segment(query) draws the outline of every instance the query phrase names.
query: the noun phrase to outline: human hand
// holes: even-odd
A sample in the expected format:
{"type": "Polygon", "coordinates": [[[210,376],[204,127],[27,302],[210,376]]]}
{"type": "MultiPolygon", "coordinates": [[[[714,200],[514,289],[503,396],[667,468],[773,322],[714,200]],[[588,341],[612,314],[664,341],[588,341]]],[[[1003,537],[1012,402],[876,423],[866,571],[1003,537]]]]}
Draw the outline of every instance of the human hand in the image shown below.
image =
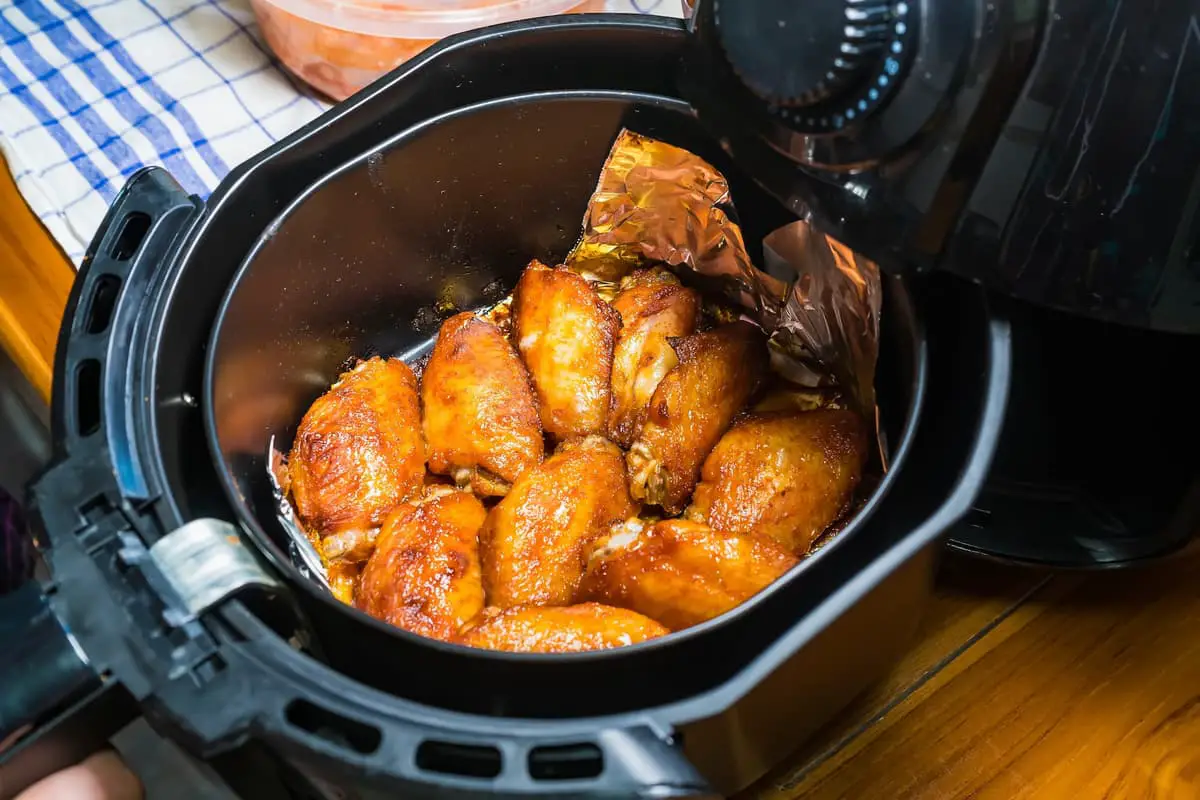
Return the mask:
{"type": "Polygon", "coordinates": [[[108,750],[92,755],[81,763],[60,771],[38,782],[21,793],[15,800],[142,800],[144,792],[140,781],[114,751],[108,750]]]}

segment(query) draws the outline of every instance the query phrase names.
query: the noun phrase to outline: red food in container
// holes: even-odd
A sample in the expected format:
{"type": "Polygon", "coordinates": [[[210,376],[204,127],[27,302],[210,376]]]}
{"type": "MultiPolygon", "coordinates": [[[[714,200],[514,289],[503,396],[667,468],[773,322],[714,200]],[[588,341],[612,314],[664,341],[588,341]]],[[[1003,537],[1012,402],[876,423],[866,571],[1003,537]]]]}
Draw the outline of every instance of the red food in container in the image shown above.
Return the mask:
{"type": "Polygon", "coordinates": [[[257,20],[269,46],[288,69],[311,86],[335,100],[344,99],[444,37],[472,29],[522,19],[560,14],[604,11],[604,0],[406,0],[400,3],[389,0],[251,0],[257,20]]]}

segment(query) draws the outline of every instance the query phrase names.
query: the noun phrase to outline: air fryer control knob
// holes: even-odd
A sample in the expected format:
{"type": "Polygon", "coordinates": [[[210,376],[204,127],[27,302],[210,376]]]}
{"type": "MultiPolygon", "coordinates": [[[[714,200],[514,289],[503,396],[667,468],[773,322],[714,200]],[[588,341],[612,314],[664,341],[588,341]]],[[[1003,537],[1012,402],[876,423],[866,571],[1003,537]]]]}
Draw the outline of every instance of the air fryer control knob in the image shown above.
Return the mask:
{"type": "Polygon", "coordinates": [[[834,131],[879,103],[897,80],[911,45],[915,15],[908,2],[891,0],[711,0],[714,35],[733,74],[774,114],[794,127],[815,132],[834,131]]]}

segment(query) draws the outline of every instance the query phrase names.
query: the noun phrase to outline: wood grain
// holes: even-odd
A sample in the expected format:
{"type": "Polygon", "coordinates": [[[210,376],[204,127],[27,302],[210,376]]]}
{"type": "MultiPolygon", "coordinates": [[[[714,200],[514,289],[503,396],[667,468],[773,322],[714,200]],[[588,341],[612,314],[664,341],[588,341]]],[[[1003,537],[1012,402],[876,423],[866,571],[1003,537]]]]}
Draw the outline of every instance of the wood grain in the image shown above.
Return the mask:
{"type": "Polygon", "coordinates": [[[833,757],[851,741],[872,725],[905,697],[938,673],[943,666],[1013,613],[1035,592],[1050,579],[1046,575],[948,555],[939,570],[937,586],[911,649],[883,680],[871,687],[835,719],[803,745],[779,768],[741,794],[739,800],[787,800],[797,795],[795,787],[816,764],[833,757]]]}
{"type": "Polygon", "coordinates": [[[0,343],[46,403],[50,400],[55,348],[60,324],[75,273],[72,265],[21,197],[4,160],[0,157],[0,343]]]}
{"type": "Polygon", "coordinates": [[[864,732],[776,797],[794,798],[997,798],[1196,798],[1200,792],[1200,558],[1192,557],[1139,571],[1054,578],[1031,600],[1017,609],[864,732]]]}

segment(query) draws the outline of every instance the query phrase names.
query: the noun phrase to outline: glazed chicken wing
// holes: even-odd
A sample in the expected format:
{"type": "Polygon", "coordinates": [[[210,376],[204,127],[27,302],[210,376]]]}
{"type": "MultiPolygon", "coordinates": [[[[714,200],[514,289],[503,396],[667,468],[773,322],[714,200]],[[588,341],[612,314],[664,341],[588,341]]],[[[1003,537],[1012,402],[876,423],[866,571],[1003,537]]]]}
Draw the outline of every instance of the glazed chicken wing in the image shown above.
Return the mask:
{"type": "Polygon", "coordinates": [[[627,457],[630,491],[634,499],[661,506],[670,515],[682,511],[696,484],[702,462],[758,387],[766,371],[768,362],[765,337],[759,327],[746,322],[733,322],[708,331],[683,338],[672,343],[680,361],[663,379],[653,394],[645,422],[627,457]]]}
{"type": "Polygon", "coordinates": [[[332,595],[341,602],[348,605],[353,605],[359,577],[363,567],[364,563],[353,563],[342,559],[326,564],[326,578],[332,595]]]}
{"type": "Polygon", "coordinates": [[[404,362],[376,357],[359,363],[313,403],[300,422],[288,462],[288,479],[296,513],[326,562],[362,562],[370,554],[377,531],[390,510],[420,489],[424,477],[425,448],[421,433],[416,376],[404,362]]]}
{"type": "Polygon", "coordinates": [[[620,325],[620,317],[582,277],[564,268],[552,269],[534,260],[525,270],[514,291],[512,313],[518,348],[531,374],[537,395],[542,425],[546,432],[561,438],[604,433],[609,407],[614,344],[620,325]]]}
{"type": "Polygon", "coordinates": [[[572,602],[583,574],[590,545],[614,524],[636,513],[626,486],[623,456],[619,448],[598,435],[562,444],[557,452],[539,466],[527,471],[516,481],[507,496],[490,513],[480,537],[485,589],[489,605],[504,608],[520,605],[566,605],[572,602]]]}
{"type": "Polygon", "coordinates": [[[507,339],[495,325],[465,311],[445,321],[421,380],[424,434],[429,448],[429,469],[434,473],[450,475],[460,487],[469,487],[480,495],[503,495],[524,471],[542,461],[544,445],[528,374],[507,339]]]}
{"type": "Polygon", "coordinates": [[[554,653],[589,651],[629,645],[648,640],[669,633],[666,628],[654,621],[634,612],[593,603],[585,603],[573,606],[512,608],[492,615],[485,614],[479,624],[465,631],[458,640],[462,644],[480,648],[515,652],[554,653]]]}
{"type": "Polygon", "coordinates": [[[846,510],[860,478],[867,453],[867,430],[859,415],[851,411],[830,409],[805,412],[776,412],[753,415],[734,424],[706,459],[688,516],[723,531],[767,535],[798,556],[804,554],[827,527],[846,510]]]}
{"type": "Polygon", "coordinates": [[[663,268],[650,270],[638,270],[622,281],[621,288],[611,306],[621,317],[622,325],[613,355],[612,394],[608,423],[608,437],[623,447],[630,447],[642,427],[652,395],[665,375],[679,363],[670,339],[695,334],[701,300],[696,292],[682,285],[674,275],[663,268]]]}
{"type": "Polygon", "coordinates": [[[460,628],[483,610],[484,602],[478,548],[478,532],[486,517],[486,510],[472,494],[447,487],[437,487],[429,491],[426,498],[399,506],[387,519],[378,538],[374,552],[363,570],[355,599],[356,606],[370,615],[411,632],[446,641],[455,636],[460,628]]]}
{"type": "Polygon", "coordinates": [[[634,520],[616,528],[618,532],[600,543],[589,565],[579,597],[637,611],[676,631],[724,614],[769,585],[799,561],[770,538],[716,531],[702,524],[681,520],[666,520],[643,530],[634,520]]]}

